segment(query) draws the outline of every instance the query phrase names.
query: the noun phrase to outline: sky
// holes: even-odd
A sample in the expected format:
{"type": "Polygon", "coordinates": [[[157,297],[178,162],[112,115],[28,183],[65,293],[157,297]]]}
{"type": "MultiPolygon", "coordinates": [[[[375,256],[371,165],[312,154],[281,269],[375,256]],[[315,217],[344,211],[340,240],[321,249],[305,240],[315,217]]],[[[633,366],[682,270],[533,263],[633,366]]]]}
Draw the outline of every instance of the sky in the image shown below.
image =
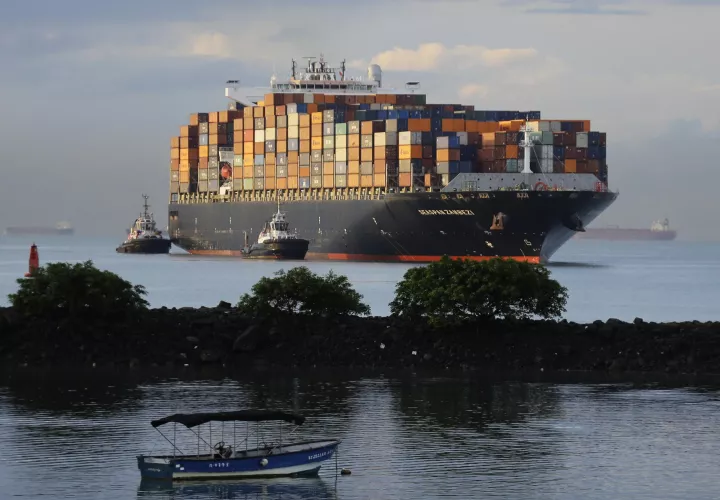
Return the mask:
{"type": "Polygon", "coordinates": [[[720,44],[720,0],[395,0],[391,2],[376,0],[265,0],[259,3],[240,0],[154,0],[115,2],[88,0],[7,0],[0,3],[0,152],[0,226],[70,221],[81,234],[121,234],[142,207],[141,193],[148,193],[155,212],[164,222],[167,204],[169,143],[193,112],[225,109],[224,81],[238,78],[244,85],[266,85],[274,71],[280,79],[289,75],[290,59],[322,53],[334,65],[346,58],[351,73],[363,76],[371,62],[383,68],[383,86],[402,88],[407,81],[419,81],[430,102],[473,104],[478,109],[541,110],[544,118],[591,120],[593,129],[607,132],[610,188],[621,192],[618,200],[593,225],[649,227],[653,220],[668,217],[682,239],[720,239],[719,207],[720,163],[714,150],[720,143],[720,71],[715,50],[720,44]]]}

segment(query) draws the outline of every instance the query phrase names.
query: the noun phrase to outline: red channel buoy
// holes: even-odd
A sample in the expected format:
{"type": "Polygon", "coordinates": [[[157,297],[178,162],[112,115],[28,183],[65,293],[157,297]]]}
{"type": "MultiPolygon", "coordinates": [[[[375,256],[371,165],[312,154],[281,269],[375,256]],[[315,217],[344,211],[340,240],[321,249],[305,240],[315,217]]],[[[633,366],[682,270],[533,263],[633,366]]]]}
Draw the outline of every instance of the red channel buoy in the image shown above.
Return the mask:
{"type": "Polygon", "coordinates": [[[25,273],[25,277],[30,277],[33,271],[39,267],[39,256],[36,244],[34,243],[30,246],[29,264],[29,268],[27,273],[25,273]]]}

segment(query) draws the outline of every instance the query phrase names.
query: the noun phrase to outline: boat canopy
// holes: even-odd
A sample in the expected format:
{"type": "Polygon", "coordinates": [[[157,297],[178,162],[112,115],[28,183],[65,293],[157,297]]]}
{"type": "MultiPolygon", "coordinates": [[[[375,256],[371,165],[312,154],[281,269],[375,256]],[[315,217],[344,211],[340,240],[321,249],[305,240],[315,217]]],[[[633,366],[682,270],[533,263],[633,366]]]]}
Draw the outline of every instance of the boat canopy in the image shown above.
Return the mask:
{"type": "Polygon", "coordinates": [[[279,411],[255,410],[239,410],[241,411],[218,412],[183,414],[176,414],[160,419],[151,421],[151,425],[156,428],[167,423],[179,423],[189,428],[213,421],[221,422],[232,421],[256,422],[265,421],[283,421],[300,425],[304,423],[305,417],[297,414],[287,413],[279,411]]]}

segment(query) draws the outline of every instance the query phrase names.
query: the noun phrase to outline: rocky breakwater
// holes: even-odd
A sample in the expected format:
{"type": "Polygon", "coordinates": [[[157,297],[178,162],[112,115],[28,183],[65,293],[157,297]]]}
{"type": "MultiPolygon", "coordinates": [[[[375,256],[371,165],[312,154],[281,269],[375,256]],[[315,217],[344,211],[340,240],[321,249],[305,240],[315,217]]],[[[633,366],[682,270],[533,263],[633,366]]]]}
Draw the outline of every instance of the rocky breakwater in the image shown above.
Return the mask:
{"type": "Polygon", "coordinates": [[[0,364],[4,366],[188,366],[211,364],[239,367],[271,366],[310,368],[346,367],[456,369],[494,371],[547,371],[663,372],[698,374],[720,374],[720,323],[653,323],[637,319],[631,323],[613,320],[582,324],[560,321],[485,322],[438,328],[419,322],[408,322],[386,317],[313,318],[297,316],[254,319],[242,315],[226,302],[215,308],[151,309],[121,322],[24,320],[10,308],[0,310],[0,364]]]}

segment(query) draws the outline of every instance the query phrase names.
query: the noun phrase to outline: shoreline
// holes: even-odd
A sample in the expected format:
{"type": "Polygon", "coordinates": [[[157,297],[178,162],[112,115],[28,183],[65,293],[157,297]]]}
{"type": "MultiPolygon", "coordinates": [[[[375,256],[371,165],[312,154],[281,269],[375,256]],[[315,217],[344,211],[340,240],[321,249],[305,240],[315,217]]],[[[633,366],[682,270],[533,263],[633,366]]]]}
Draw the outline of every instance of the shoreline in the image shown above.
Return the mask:
{"type": "Polygon", "coordinates": [[[586,324],[546,320],[513,322],[507,321],[473,322],[450,328],[434,328],[420,322],[408,322],[389,317],[345,318],[280,317],[253,319],[241,315],[226,302],[214,308],[164,308],[150,309],[124,321],[78,321],[39,319],[29,321],[17,316],[11,308],[0,308],[0,362],[4,368],[137,368],[194,369],[202,367],[232,370],[314,370],[334,369],[407,371],[420,370],[432,372],[518,375],[655,374],[702,376],[720,375],[720,322],[654,323],[636,319],[632,324],[613,319],[586,324]]]}

